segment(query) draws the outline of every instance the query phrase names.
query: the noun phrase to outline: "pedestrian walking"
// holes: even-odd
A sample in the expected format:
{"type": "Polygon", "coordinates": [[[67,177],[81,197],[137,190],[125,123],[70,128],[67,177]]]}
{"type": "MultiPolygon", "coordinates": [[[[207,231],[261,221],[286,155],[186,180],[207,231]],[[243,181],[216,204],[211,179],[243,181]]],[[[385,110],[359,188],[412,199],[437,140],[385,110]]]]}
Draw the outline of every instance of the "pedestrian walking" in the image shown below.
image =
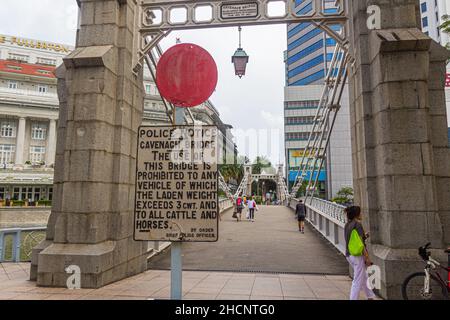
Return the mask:
{"type": "Polygon", "coordinates": [[[268,191],[265,196],[265,201],[266,205],[270,205],[271,195],[270,191],[269,193],[268,191]]]}
{"type": "Polygon", "coordinates": [[[306,209],[304,204],[302,200],[299,200],[299,202],[296,206],[296,213],[298,222],[299,230],[303,235],[304,233],[304,222],[306,218],[306,209]]]}
{"type": "Polygon", "coordinates": [[[255,210],[257,210],[257,206],[255,201],[251,196],[247,202],[247,204],[249,212],[249,219],[252,223],[253,222],[255,221],[254,216],[255,210]]]}
{"type": "Polygon", "coordinates": [[[242,210],[243,208],[243,199],[239,196],[236,200],[236,206],[237,210],[236,214],[237,222],[241,221],[242,210]]]}
{"type": "Polygon", "coordinates": [[[358,206],[352,206],[345,209],[348,221],[344,228],[344,232],[346,243],[346,257],[354,272],[350,295],[350,300],[358,300],[360,292],[363,290],[368,300],[373,300],[376,296],[367,284],[367,277],[366,268],[372,264],[369,257],[365,242],[370,235],[364,231],[361,221],[362,219],[361,208],[358,206]]]}

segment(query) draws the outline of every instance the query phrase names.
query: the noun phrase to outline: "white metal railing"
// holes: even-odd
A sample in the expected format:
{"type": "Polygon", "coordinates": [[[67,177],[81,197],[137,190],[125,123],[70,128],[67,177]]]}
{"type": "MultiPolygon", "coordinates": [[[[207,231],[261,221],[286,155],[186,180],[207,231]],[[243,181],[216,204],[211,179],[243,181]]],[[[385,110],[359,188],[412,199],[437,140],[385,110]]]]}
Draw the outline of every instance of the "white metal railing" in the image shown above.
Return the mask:
{"type": "MultiPolygon", "coordinates": [[[[345,254],[345,243],[344,228],[346,221],[346,217],[344,211],[345,207],[341,205],[332,202],[317,198],[308,198],[305,203],[306,207],[307,220],[313,228],[314,228],[319,232],[335,247],[343,254],[345,254]]],[[[299,199],[291,199],[290,203],[290,207],[295,210],[295,208],[298,203],[299,199]]]]}
{"type": "MultiPolygon", "coordinates": [[[[48,227],[33,227],[31,228],[16,228],[0,229],[0,263],[5,261],[5,254],[9,246],[11,250],[11,258],[7,261],[20,262],[22,257],[31,258],[31,254],[33,247],[40,243],[45,237],[44,233],[48,227]],[[12,236],[11,243],[7,244],[7,238],[12,236]],[[23,237],[24,233],[26,237],[23,237]]],[[[148,241],[147,253],[149,258],[170,246],[170,242],[148,241]]],[[[219,199],[219,214],[233,206],[233,201],[230,199],[219,199]]]]}

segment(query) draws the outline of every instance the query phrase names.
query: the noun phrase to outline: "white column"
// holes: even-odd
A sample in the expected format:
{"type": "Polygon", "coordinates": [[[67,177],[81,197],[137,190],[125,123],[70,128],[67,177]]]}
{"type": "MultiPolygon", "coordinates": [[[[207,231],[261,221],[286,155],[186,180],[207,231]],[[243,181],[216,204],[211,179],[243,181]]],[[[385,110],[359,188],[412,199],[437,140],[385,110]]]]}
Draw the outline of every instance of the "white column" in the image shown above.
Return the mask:
{"type": "Polygon", "coordinates": [[[26,119],[24,118],[20,118],[18,124],[17,132],[15,156],[15,165],[17,165],[22,166],[24,163],[23,154],[24,156],[25,137],[26,119]]]}
{"type": "Polygon", "coordinates": [[[54,164],[55,159],[56,143],[56,120],[52,119],[51,119],[49,123],[47,146],[46,155],[46,159],[45,161],[47,166],[54,164]]]}

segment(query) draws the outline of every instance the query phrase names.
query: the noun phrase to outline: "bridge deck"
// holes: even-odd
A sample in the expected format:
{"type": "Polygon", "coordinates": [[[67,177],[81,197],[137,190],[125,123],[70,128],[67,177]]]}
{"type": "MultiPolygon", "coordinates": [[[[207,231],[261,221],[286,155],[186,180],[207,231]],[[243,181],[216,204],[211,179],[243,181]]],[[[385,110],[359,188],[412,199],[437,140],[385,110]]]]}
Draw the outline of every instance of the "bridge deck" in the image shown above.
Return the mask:
{"type": "MultiPolygon", "coordinates": [[[[259,211],[255,213],[256,222],[245,221],[245,216],[242,222],[238,222],[232,218],[232,210],[227,211],[221,218],[219,233],[219,241],[215,243],[183,243],[183,270],[264,272],[313,274],[348,275],[348,265],[344,257],[315,231],[306,224],[305,234],[299,233],[297,222],[291,209],[283,206],[260,206],[259,211]]],[[[166,252],[154,258],[149,264],[149,269],[170,269],[170,252],[166,252]]]]}

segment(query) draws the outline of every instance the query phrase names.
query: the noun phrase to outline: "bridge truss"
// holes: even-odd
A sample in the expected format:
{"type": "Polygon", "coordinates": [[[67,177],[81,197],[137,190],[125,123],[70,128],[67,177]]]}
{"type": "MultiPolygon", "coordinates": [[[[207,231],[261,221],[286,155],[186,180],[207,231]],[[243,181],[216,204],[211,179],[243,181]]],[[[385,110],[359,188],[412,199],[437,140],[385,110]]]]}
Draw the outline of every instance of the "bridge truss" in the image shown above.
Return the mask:
{"type": "MultiPolygon", "coordinates": [[[[279,196],[282,200],[294,198],[304,181],[308,181],[306,196],[312,198],[318,186],[319,174],[324,165],[331,135],[348,75],[348,66],[353,62],[349,52],[346,30],[347,16],[347,0],[336,0],[331,14],[325,0],[312,0],[311,10],[306,13],[296,12],[296,0],[247,0],[243,1],[213,0],[168,0],[164,1],[156,0],[142,0],[139,8],[138,23],[140,35],[136,40],[138,51],[133,63],[135,72],[139,71],[145,62],[156,83],[156,65],[163,52],[158,43],[173,30],[182,30],[208,28],[306,22],[314,24],[335,40],[337,44],[324,83],[324,88],[300,166],[290,194],[282,173],[278,170],[276,180],[279,192],[279,196]],[[272,4],[284,2],[284,13],[272,15],[270,10],[272,4]],[[335,31],[336,24],[340,26],[339,31],[335,31]]],[[[236,198],[241,195],[246,195],[248,186],[252,179],[252,173],[246,172],[237,190],[233,195],[221,174],[219,174],[219,185],[229,198],[236,198]]],[[[163,98],[169,120],[173,123],[174,106],[163,98]]],[[[192,113],[187,109],[189,117],[185,120],[186,124],[194,124],[192,113]]]]}

